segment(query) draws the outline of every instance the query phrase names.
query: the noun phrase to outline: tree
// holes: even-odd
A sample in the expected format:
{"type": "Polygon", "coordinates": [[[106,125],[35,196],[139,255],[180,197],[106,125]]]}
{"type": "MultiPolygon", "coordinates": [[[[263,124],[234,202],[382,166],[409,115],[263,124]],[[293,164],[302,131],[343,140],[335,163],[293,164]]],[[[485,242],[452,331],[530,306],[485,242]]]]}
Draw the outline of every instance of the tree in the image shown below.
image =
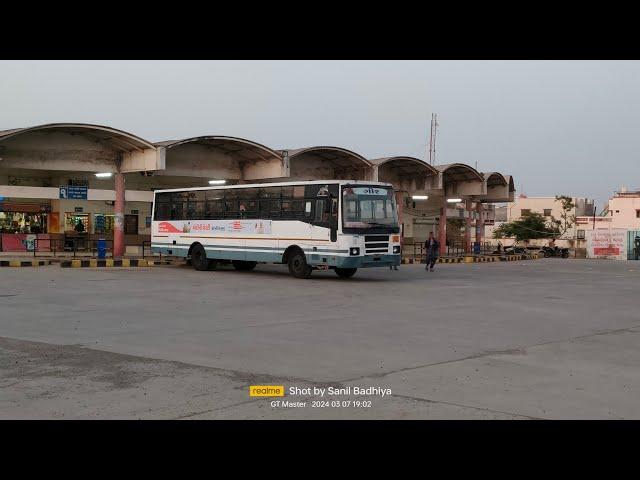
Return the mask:
{"type": "Polygon", "coordinates": [[[561,201],[561,206],[562,212],[560,216],[560,221],[551,216],[551,220],[553,224],[559,231],[559,236],[564,235],[574,224],[576,219],[575,215],[570,213],[575,207],[575,205],[572,198],[568,196],[564,195],[560,195],[555,197],[556,201],[561,201]]]}
{"type": "Polygon", "coordinates": [[[544,217],[540,214],[535,212],[531,212],[522,216],[521,218],[501,225],[493,231],[493,238],[515,238],[516,242],[533,239],[553,237],[558,236],[558,229],[547,224],[544,217]]]}

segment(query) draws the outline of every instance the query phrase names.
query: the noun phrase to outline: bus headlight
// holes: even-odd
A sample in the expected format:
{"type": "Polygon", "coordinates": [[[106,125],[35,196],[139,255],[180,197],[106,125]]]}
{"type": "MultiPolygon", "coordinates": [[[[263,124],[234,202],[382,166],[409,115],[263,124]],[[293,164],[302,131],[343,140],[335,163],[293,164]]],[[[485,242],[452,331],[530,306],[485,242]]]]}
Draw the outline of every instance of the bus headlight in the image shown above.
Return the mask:
{"type": "Polygon", "coordinates": [[[360,250],[359,247],[354,247],[350,248],[350,255],[352,256],[356,256],[360,254],[360,250]]]}
{"type": "Polygon", "coordinates": [[[401,248],[398,244],[397,246],[393,246],[393,253],[395,254],[399,254],[400,252],[400,248],[401,248]]]}

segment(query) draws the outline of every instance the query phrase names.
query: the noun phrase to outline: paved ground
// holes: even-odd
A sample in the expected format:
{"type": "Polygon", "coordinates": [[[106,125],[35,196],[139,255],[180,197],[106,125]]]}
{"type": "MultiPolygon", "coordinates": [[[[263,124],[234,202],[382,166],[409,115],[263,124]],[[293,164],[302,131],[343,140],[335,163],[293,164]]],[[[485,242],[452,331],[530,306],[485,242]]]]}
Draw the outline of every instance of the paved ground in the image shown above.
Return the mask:
{"type": "Polygon", "coordinates": [[[640,418],[640,264],[606,261],[546,259],[534,261],[440,265],[430,274],[417,265],[401,265],[400,271],[362,270],[351,280],[338,279],[332,272],[315,273],[311,280],[293,280],[281,266],[260,266],[252,273],[229,271],[197,272],[187,267],[158,267],[138,269],[61,269],[57,266],[0,270],[0,418],[475,418],[640,418]],[[271,408],[271,399],[249,398],[248,385],[283,385],[287,388],[372,387],[392,390],[392,395],[339,396],[327,398],[330,406],[311,408],[314,395],[284,396],[286,401],[307,401],[306,408],[271,408]],[[333,407],[331,400],[352,400],[348,407],[333,407]]]}

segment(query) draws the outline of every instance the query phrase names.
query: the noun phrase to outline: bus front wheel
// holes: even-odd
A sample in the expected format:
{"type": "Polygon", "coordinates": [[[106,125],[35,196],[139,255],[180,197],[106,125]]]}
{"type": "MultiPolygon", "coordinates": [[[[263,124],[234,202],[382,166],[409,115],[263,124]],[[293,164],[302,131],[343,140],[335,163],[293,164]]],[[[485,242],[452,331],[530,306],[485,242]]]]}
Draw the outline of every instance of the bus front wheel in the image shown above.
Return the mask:
{"type": "Polygon", "coordinates": [[[244,261],[235,260],[231,262],[233,263],[232,264],[235,269],[239,271],[249,271],[253,270],[256,266],[258,262],[244,261]]]}
{"type": "Polygon", "coordinates": [[[193,267],[197,270],[202,271],[208,270],[210,266],[210,260],[206,258],[206,253],[203,246],[198,244],[193,247],[191,253],[191,263],[193,267]]]}
{"type": "Polygon", "coordinates": [[[296,250],[289,255],[288,262],[288,266],[290,274],[297,278],[309,278],[313,269],[307,264],[305,256],[303,252],[299,250],[296,250]]]}
{"type": "Polygon", "coordinates": [[[335,271],[338,276],[342,278],[349,278],[353,276],[356,272],[358,268],[335,268],[335,271]]]}

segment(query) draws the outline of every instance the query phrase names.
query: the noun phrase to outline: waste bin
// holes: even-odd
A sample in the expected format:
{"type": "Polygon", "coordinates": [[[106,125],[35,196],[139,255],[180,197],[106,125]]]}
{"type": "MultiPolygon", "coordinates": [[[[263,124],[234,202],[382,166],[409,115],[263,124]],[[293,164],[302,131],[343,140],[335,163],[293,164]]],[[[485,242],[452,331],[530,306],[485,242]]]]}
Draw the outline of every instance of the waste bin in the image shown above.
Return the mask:
{"type": "Polygon", "coordinates": [[[104,259],[106,256],[106,240],[104,239],[99,239],[97,242],[97,255],[99,259],[104,259]]]}
{"type": "Polygon", "coordinates": [[[481,252],[481,246],[479,242],[474,242],[473,249],[474,254],[479,255],[481,252]]]}

